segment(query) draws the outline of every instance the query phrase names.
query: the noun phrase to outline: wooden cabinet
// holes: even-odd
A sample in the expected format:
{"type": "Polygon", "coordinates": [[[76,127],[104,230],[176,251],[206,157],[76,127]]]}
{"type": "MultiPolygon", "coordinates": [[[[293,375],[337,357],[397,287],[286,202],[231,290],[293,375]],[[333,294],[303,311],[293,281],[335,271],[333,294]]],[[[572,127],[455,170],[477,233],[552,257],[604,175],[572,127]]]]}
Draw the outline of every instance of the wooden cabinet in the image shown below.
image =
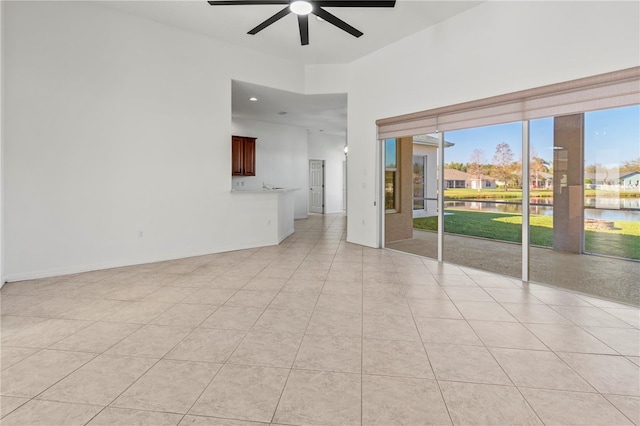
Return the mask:
{"type": "Polygon", "coordinates": [[[232,136],[232,176],[255,176],[255,157],[256,149],[255,144],[257,138],[234,136],[232,136]]]}
{"type": "Polygon", "coordinates": [[[244,150],[243,154],[244,158],[244,176],[255,176],[256,172],[256,163],[255,159],[256,155],[256,138],[245,138],[244,143],[244,150]]]}
{"type": "Polygon", "coordinates": [[[244,154],[243,156],[244,148],[244,142],[243,138],[234,136],[232,138],[232,175],[237,176],[242,176],[244,173],[244,154]]]}

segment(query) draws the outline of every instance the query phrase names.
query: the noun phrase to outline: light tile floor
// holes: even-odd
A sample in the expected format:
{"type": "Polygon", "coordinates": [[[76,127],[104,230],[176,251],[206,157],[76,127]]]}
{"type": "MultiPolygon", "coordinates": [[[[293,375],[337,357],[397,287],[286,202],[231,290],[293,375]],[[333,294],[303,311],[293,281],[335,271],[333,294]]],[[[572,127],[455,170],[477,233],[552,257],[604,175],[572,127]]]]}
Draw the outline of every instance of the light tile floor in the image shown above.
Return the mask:
{"type": "Polygon", "coordinates": [[[345,242],[345,216],[327,215],[297,221],[295,234],[277,246],[9,284],[2,289],[1,417],[3,425],[305,425],[548,424],[596,424],[619,425],[640,423],[640,310],[608,301],[392,251],[370,249],[345,242]]]}
{"type": "MultiPolygon", "coordinates": [[[[532,245],[529,249],[529,272],[531,281],[550,284],[559,287],[633,305],[640,306],[640,287],[638,277],[640,273],[640,262],[613,257],[563,252],[532,245]]],[[[514,243],[445,233],[443,251],[444,261],[451,261],[460,266],[485,270],[512,277],[522,277],[522,245],[514,243]]],[[[438,253],[437,232],[413,229],[413,238],[385,243],[387,248],[435,259],[438,253]]]]}

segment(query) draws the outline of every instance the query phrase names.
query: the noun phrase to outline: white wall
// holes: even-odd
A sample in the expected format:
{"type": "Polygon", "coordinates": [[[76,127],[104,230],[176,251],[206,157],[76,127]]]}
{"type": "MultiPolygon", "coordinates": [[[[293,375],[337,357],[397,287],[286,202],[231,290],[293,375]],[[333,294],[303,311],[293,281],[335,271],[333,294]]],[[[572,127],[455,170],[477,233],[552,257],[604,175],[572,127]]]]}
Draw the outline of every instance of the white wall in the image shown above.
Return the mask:
{"type": "Polygon", "coordinates": [[[3,14],[5,2],[0,2],[0,287],[1,289],[5,282],[4,255],[4,182],[4,125],[4,75],[3,71],[4,49],[4,43],[5,39],[4,35],[5,29],[3,14]]]}
{"type": "Polygon", "coordinates": [[[374,201],[379,200],[379,190],[376,184],[380,172],[376,162],[376,119],[433,108],[636,66],[640,64],[640,15],[638,2],[486,2],[352,63],[349,70],[348,141],[349,149],[348,190],[348,241],[374,247],[379,241],[378,214],[374,201]]]}
{"type": "Polygon", "coordinates": [[[13,280],[256,246],[266,243],[264,215],[252,199],[230,195],[231,78],[299,93],[349,92],[348,241],[373,246],[378,244],[377,208],[379,167],[376,163],[376,119],[477,99],[639,65],[640,29],[638,2],[488,2],[349,64],[347,81],[335,78],[335,70],[344,75],[344,67],[326,66],[308,67],[308,76],[302,66],[83,2],[2,2],[5,51],[2,65],[4,113],[4,234],[5,276],[13,280]]]}
{"type": "Polygon", "coordinates": [[[268,227],[267,205],[230,194],[231,79],[237,79],[284,90],[304,92],[304,73],[301,65],[234,47],[214,40],[87,3],[75,2],[3,2],[4,60],[4,115],[5,273],[9,281],[272,244],[268,227]]]}
{"type": "Polygon", "coordinates": [[[348,89],[348,81],[349,64],[323,64],[319,65],[305,65],[305,94],[312,94],[346,93],[348,89]]]}
{"type": "Polygon", "coordinates": [[[306,218],[308,214],[308,193],[306,189],[308,185],[307,142],[307,130],[300,127],[233,118],[232,123],[233,135],[259,138],[256,142],[256,177],[233,177],[233,188],[261,188],[263,183],[273,185],[277,187],[296,188],[301,189],[294,192],[294,219],[306,218]]]}
{"type": "Polygon", "coordinates": [[[325,160],[325,198],[324,202],[325,208],[325,213],[338,213],[344,211],[343,192],[343,162],[345,159],[344,150],[345,142],[345,137],[341,136],[326,134],[317,132],[309,133],[308,154],[308,159],[321,160],[325,160]]]}

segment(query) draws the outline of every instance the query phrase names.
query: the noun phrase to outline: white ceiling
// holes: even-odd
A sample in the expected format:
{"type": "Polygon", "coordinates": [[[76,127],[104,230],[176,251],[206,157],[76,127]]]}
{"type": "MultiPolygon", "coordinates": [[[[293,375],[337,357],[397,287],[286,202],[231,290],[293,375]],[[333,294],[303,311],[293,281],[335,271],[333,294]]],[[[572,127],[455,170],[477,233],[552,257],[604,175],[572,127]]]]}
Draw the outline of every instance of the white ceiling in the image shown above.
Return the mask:
{"type": "Polygon", "coordinates": [[[305,128],[311,132],[322,132],[335,135],[346,136],[347,116],[347,94],[304,95],[238,81],[232,81],[232,114],[234,118],[248,119],[297,126],[305,128]],[[258,101],[249,101],[250,97],[256,97],[258,101]]]}
{"type": "MultiPolygon", "coordinates": [[[[481,3],[481,1],[442,0],[398,0],[394,8],[325,8],[330,12],[364,33],[359,39],[328,23],[317,20],[311,16],[309,20],[309,45],[301,47],[296,15],[290,14],[254,36],[248,35],[248,31],[277,12],[283,9],[283,5],[257,5],[211,6],[204,0],[153,0],[131,1],[108,0],[96,2],[102,6],[175,27],[201,34],[239,46],[303,64],[333,64],[348,63],[481,3]]],[[[347,116],[347,94],[317,95],[302,95],[234,80],[232,87],[232,117],[298,126],[316,132],[346,136],[347,116]],[[251,96],[258,97],[258,102],[248,101],[251,96]]]]}
{"type": "Polygon", "coordinates": [[[328,23],[316,20],[313,16],[309,20],[309,45],[301,47],[296,16],[292,13],[255,35],[247,35],[248,31],[282,9],[282,5],[253,5],[211,6],[204,0],[147,1],[113,1],[97,2],[103,6],[176,27],[192,31],[247,48],[304,64],[331,64],[348,63],[481,3],[480,1],[466,1],[398,0],[394,8],[325,8],[330,12],[365,33],[359,39],[328,23]]]}

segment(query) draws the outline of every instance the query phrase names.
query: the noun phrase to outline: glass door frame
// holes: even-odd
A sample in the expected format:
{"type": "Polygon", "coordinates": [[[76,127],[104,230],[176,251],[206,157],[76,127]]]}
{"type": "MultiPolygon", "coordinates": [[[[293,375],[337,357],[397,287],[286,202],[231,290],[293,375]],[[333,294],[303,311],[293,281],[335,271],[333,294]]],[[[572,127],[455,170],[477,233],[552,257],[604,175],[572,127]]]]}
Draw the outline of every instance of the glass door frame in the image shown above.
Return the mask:
{"type": "MultiPolygon", "coordinates": [[[[529,230],[530,188],[529,163],[530,159],[529,120],[520,121],[522,128],[522,189],[523,193],[522,208],[522,224],[521,228],[522,236],[522,263],[521,278],[523,282],[529,280],[529,230]]],[[[444,248],[444,192],[445,188],[444,169],[445,132],[435,131],[438,139],[437,163],[436,167],[437,175],[437,213],[438,219],[437,240],[437,262],[443,262],[444,248]]],[[[385,140],[379,138],[376,163],[380,166],[376,168],[379,174],[378,183],[378,219],[379,247],[384,249],[385,245],[384,233],[385,227],[384,193],[384,152],[385,140]]]]}
{"type": "MultiPolygon", "coordinates": [[[[419,162],[415,159],[420,159],[422,163],[422,182],[423,188],[421,198],[422,208],[416,208],[415,204],[418,198],[415,192],[415,187],[414,185],[412,189],[413,193],[413,210],[426,210],[427,208],[427,172],[427,155],[413,155],[413,167],[419,162]]],[[[413,186],[415,183],[413,181],[413,186]]]]}

